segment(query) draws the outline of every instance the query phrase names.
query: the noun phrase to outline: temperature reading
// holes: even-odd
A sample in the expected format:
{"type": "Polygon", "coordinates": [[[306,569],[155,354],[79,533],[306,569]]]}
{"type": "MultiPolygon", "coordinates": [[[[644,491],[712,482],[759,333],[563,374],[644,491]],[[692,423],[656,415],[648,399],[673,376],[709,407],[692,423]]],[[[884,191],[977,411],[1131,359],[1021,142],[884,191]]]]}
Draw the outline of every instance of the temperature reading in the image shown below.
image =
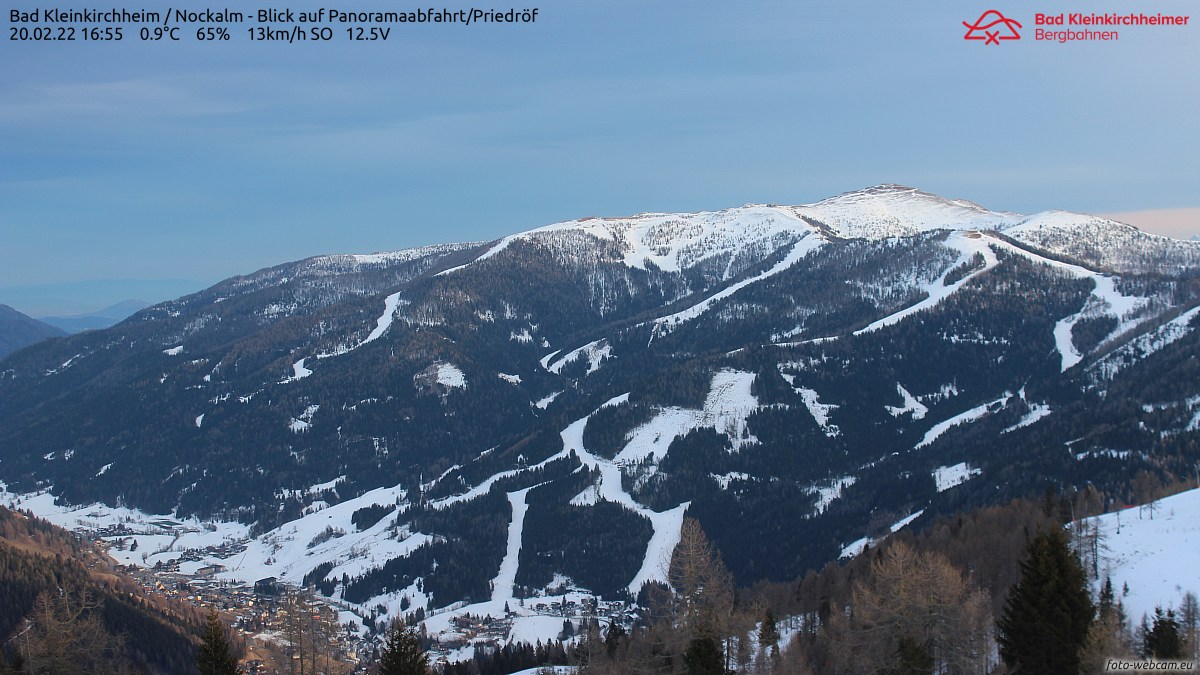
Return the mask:
{"type": "Polygon", "coordinates": [[[141,40],[146,41],[154,41],[165,40],[177,41],[180,39],[178,33],[180,28],[176,27],[147,27],[145,26],[140,29],[139,35],[141,40]]]}
{"type": "MultiPolygon", "coordinates": [[[[395,43],[420,25],[441,31],[451,25],[472,30],[487,30],[499,24],[531,24],[537,21],[538,9],[499,11],[479,9],[419,9],[407,11],[324,7],[310,8],[272,7],[252,10],[203,6],[202,0],[188,0],[202,6],[188,8],[181,7],[129,8],[116,7],[74,8],[35,7],[7,10],[9,40],[13,42],[142,42],[187,43],[193,40],[208,43],[296,43],[310,42],[395,43]]],[[[25,0],[50,5],[59,0],[25,0]]]]}

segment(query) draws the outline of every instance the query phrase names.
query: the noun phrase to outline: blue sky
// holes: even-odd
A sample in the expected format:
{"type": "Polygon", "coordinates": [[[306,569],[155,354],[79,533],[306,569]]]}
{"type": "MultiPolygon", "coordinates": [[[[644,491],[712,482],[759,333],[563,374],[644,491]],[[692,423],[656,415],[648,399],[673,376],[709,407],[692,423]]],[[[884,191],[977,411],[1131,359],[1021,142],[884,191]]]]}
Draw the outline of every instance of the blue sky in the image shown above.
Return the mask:
{"type": "MultiPolygon", "coordinates": [[[[5,42],[0,48],[0,303],[7,287],[128,279],[185,279],[203,286],[237,273],[321,253],[389,250],[444,241],[483,240],[573,217],[722,208],[752,202],[803,203],[873,184],[895,182],[1005,210],[1031,212],[1052,208],[1098,213],[1183,212],[1177,235],[1199,230],[1200,198],[1200,17],[1185,29],[1124,29],[1117,43],[1059,45],[1025,39],[996,46],[964,41],[962,25],[990,7],[953,2],[840,2],[781,0],[548,0],[532,26],[394,26],[388,42],[352,45],[341,32],[331,44],[251,43],[241,27],[228,42],[139,43],[133,26],[122,44],[5,42]]],[[[1028,39],[1034,11],[1137,11],[1188,14],[1196,8],[1186,0],[1131,4],[1105,2],[1032,4],[998,8],[1024,23],[1028,39]]],[[[347,9],[407,9],[400,1],[348,0],[334,4],[347,9]]],[[[286,5],[298,11],[325,5],[296,0],[286,5]]],[[[151,0],[130,7],[164,8],[151,0]]]]}

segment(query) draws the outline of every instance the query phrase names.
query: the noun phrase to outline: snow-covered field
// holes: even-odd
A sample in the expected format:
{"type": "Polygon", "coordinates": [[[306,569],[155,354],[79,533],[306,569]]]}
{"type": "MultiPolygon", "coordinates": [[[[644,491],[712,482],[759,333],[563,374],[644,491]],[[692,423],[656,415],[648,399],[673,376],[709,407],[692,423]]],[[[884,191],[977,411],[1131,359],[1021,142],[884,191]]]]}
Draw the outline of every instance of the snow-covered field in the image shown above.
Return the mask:
{"type": "Polygon", "coordinates": [[[1143,506],[1103,515],[1084,521],[1089,524],[1098,523],[1102,534],[1097,592],[1106,575],[1110,576],[1117,596],[1124,603],[1128,617],[1136,624],[1144,614],[1153,617],[1156,606],[1177,608],[1185,592],[1200,593],[1200,567],[1197,563],[1197,555],[1200,550],[1200,490],[1192,489],[1154,502],[1154,507],[1143,506]],[[1127,583],[1129,591],[1125,595],[1122,590],[1127,583]]]}

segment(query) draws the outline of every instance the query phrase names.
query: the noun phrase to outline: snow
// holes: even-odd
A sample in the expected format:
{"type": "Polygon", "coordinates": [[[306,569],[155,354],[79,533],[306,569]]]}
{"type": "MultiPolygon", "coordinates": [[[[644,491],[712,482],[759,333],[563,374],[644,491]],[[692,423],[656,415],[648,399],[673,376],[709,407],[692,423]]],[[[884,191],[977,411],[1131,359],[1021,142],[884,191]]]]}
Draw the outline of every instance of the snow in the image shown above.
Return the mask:
{"type": "Polygon", "coordinates": [[[912,420],[918,420],[923,419],[928,412],[928,408],[911,395],[900,383],[897,383],[896,388],[903,400],[903,407],[885,406],[886,410],[894,417],[898,417],[905,413],[912,413],[912,420]]]}
{"type": "Polygon", "coordinates": [[[854,332],[855,335],[865,334],[897,323],[919,312],[932,309],[973,279],[998,264],[998,259],[989,245],[991,239],[974,232],[955,232],[948,237],[945,243],[961,252],[959,257],[940,277],[920,288],[928,296],[919,302],[873,322],[867,326],[854,332]],[[969,263],[977,253],[982,255],[985,262],[983,266],[962,277],[950,285],[946,284],[947,276],[961,265],[969,263]]]}
{"type": "Polygon", "coordinates": [[[106,473],[113,465],[113,463],[108,463],[102,467],[95,475],[98,477],[106,473]]]}
{"type": "Polygon", "coordinates": [[[519,385],[522,381],[520,375],[515,375],[503,373],[497,373],[497,376],[501,379],[505,381],[515,385],[519,385]]]}
{"type": "Polygon", "coordinates": [[[1091,449],[1086,451],[1075,453],[1074,457],[1078,461],[1088,458],[1127,459],[1133,454],[1128,450],[1102,449],[1091,449]]]}
{"type": "Polygon", "coordinates": [[[1029,412],[1019,421],[1015,424],[1004,429],[1001,433],[1006,433],[1031,425],[1045,417],[1051,414],[1052,411],[1048,404],[1032,404],[1029,412]]]}
{"type": "Polygon", "coordinates": [[[317,353],[318,360],[342,355],[355,350],[381,337],[391,326],[395,317],[396,311],[399,305],[401,292],[397,292],[385,297],[383,314],[376,321],[376,325],[364,340],[352,346],[340,345],[332,352],[317,353]]]}
{"type": "Polygon", "coordinates": [[[672,407],[663,409],[647,422],[631,430],[625,447],[614,457],[617,462],[635,464],[650,456],[656,464],[665,456],[672,441],[696,429],[709,427],[728,436],[735,451],[758,440],[748,433],[747,419],[759,408],[758,398],[751,394],[755,373],[726,369],[714,373],[705,403],[700,410],[672,407]]]}
{"type": "MultiPolygon", "coordinates": [[[[542,666],[519,671],[511,675],[576,675],[578,672],[578,667],[574,666],[542,666]]],[[[561,621],[559,621],[558,626],[561,630],[561,621]]],[[[538,635],[545,635],[548,633],[538,633],[538,635]]],[[[526,640],[532,643],[532,640],[526,640]]]]}
{"type": "Polygon", "coordinates": [[[583,431],[591,414],[572,423],[560,433],[563,443],[563,455],[574,451],[583,465],[600,473],[600,482],[594,487],[599,498],[621,505],[649,520],[654,529],[641,567],[627,587],[629,592],[636,595],[647,581],[665,580],[670,557],[679,540],[684,515],[691,502],[686,502],[666,511],[655,512],[637,503],[622,485],[621,468],[614,462],[599,457],[586,450],[583,441],[583,431]]]}
{"type": "Polygon", "coordinates": [[[1094,379],[1111,380],[1118,372],[1156,352],[1187,335],[1194,328],[1191,324],[1200,313],[1200,307],[1195,307],[1166,323],[1137,337],[1106,355],[1088,368],[1094,379]]]}
{"type": "Polygon", "coordinates": [[[810,491],[818,495],[817,503],[814,506],[813,511],[814,515],[818,515],[824,512],[833,501],[841,496],[843,490],[857,482],[857,478],[853,476],[843,476],[833,480],[829,486],[813,486],[810,491]]]}
{"type": "Polygon", "coordinates": [[[516,234],[505,237],[487,251],[471,262],[448,269],[438,273],[436,276],[445,276],[461,270],[473,264],[492,257],[499,253],[509,246],[512,242],[523,237],[525,234],[516,234]]]}
{"type": "Polygon", "coordinates": [[[1078,276],[1091,278],[1094,282],[1094,287],[1083,308],[1078,312],[1056,322],[1054,333],[1056,347],[1061,356],[1061,370],[1064,372],[1080,362],[1084,357],[1075,347],[1072,338],[1072,329],[1079,320],[1103,314],[1109,314],[1118,318],[1119,324],[1107,340],[1114,340],[1135,327],[1137,323],[1133,318],[1149,301],[1145,298],[1126,296],[1118,291],[1112,278],[1094,273],[1081,267],[1059,263],[1056,266],[1078,276]]]}
{"type": "Polygon", "coordinates": [[[800,395],[806,407],[816,422],[822,429],[827,437],[837,437],[840,433],[838,426],[829,423],[829,414],[840,406],[833,404],[821,404],[818,399],[818,393],[814,390],[795,386],[795,391],[800,395]]]}
{"type": "Polygon", "coordinates": [[[1072,329],[1081,316],[1076,314],[1057,321],[1053,331],[1056,348],[1061,358],[1061,370],[1064,372],[1081,361],[1083,356],[1075,347],[1072,338],[1072,329]]]}
{"type": "Polygon", "coordinates": [[[194,423],[197,428],[201,428],[205,414],[200,414],[194,418],[194,423]]]}
{"type": "Polygon", "coordinates": [[[952,427],[958,425],[975,421],[988,414],[993,406],[1006,404],[1013,394],[1006,392],[1003,396],[993,401],[975,407],[937,424],[927,431],[922,440],[913,449],[919,449],[932,444],[935,440],[952,427]]]}
{"type": "Polygon", "coordinates": [[[543,357],[539,361],[540,366],[544,369],[549,370],[549,364],[550,360],[554,358],[557,354],[561,353],[561,349],[552,352],[543,357]]]}
{"type": "Polygon", "coordinates": [[[527,488],[519,491],[506,494],[512,509],[511,521],[508,529],[507,548],[496,577],[492,582],[492,602],[514,602],[514,586],[518,569],[519,553],[521,548],[524,520],[528,507],[526,500],[527,494],[531,488],[527,488]]]}
{"type": "MultiPolygon", "coordinates": [[[[392,504],[402,499],[407,493],[399,486],[389,488],[378,488],[355,498],[315,511],[308,511],[302,516],[247,542],[246,551],[225,561],[218,560],[228,568],[218,577],[231,580],[253,581],[268,576],[275,576],[288,583],[301,584],[304,575],[321,562],[331,561],[336,564],[330,576],[339,577],[344,573],[352,577],[381,566],[390,559],[406,555],[432,539],[426,534],[391,530],[392,518],[385,518],[361,533],[351,521],[354,511],[372,504],[392,504]],[[327,527],[345,532],[316,545],[309,546],[327,527]]],[[[308,487],[309,494],[332,488],[343,477],[308,487]]]]}
{"type": "Polygon", "coordinates": [[[896,522],[890,528],[890,532],[895,533],[918,518],[924,513],[924,508],[896,522]]]}
{"type": "Polygon", "coordinates": [[[948,200],[913,188],[895,185],[882,185],[843,194],[809,205],[794,207],[795,214],[812,218],[834,229],[838,235],[847,238],[879,239],[912,235],[919,232],[940,229],[996,230],[1012,226],[1024,220],[1019,214],[991,212],[973,203],[960,200],[948,200]]]}
{"type": "Polygon", "coordinates": [[[340,265],[348,261],[356,265],[383,265],[407,262],[428,256],[457,251],[472,247],[478,246],[480,242],[469,242],[456,244],[442,244],[369,254],[337,254],[324,256],[314,259],[314,264],[327,265],[340,265]]]}
{"type": "Polygon", "coordinates": [[[466,377],[462,370],[450,363],[438,363],[437,368],[436,380],[439,384],[446,387],[457,388],[466,388],[467,384],[466,377]]]}
{"type": "Polygon", "coordinates": [[[654,336],[663,336],[668,334],[682,324],[698,317],[709,310],[716,303],[733,295],[743,288],[773,276],[791,267],[826,243],[814,233],[804,237],[793,246],[785,258],[768,270],[750,278],[738,282],[727,287],[684,310],[654,320],[654,336]]]}
{"type": "Polygon", "coordinates": [[[1124,603],[1127,614],[1136,625],[1144,614],[1153,617],[1155,607],[1177,607],[1184,593],[1189,591],[1200,593],[1200,567],[1195,564],[1196,551],[1200,549],[1200,490],[1192,489],[1156,501],[1152,519],[1148,507],[1143,507],[1106,514],[1088,519],[1085,524],[1099,524],[1102,540],[1097,591],[1106,575],[1110,576],[1117,598],[1124,603]],[[1121,595],[1125,583],[1129,588],[1129,595],[1121,595]]]}
{"type": "Polygon", "coordinates": [[[935,482],[936,488],[939,493],[954,487],[981,473],[981,470],[977,468],[971,468],[965,461],[952,466],[942,466],[933,470],[932,477],[935,482]]]}
{"type": "Polygon", "coordinates": [[[563,392],[555,392],[537,401],[534,405],[538,408],[544,410],[563,392]]]}
{"type": "Polygon", "coordinates": [[[852,558],[862,553],[866,546],[875,542],[874,538],[867,536],[854,541],[844,547],[839,554],[839,559],[846,558],[852,558]]]}
{"type": "Polygon", "coordinates": [[[559,374],[565,365],[576,360],[582,355],[588,359],[589,366],[586,374],[589,375],[598,370],[603,360],[611,357],[612,349],[607,339],[600,339],[573,350],[549,365],[545,365],[550,357],[544,358],[542,364],[548,371],[559,374]]]}
{"type": "MultiPolygon", "coordinates": [[[[6,485],[0,481],[0,501],[10,506],[29,510],[39,517],[68,530],[83,528],[94,530],[124,525],[135,533],[132,538],[139,542],[139,550],[134,552],[111,549],[110,554],[122,564],[151,565],[158,560],[178,559],[179,552],[187,549],[218,545],[225,541],[247,538],[249,525],[229,522],[202,522],[195,519],[181,519],[171,515],[149,514],[124,507],[112,507],[101,504],[72,505],[58,504],[56,498],[48,491],[25,494],[10,493],[6,485]],[[169,551],[177,552],[172,557],[169,551]],[[161,549],[163,554],[155,553],[161,549]]],[[[100,473],[108,470],[110,463],[100,473]]]]}
{"type": "Polygon", "coordinates": [[[294,433],[304,432],[310,427],[313,416],[319,409],[320,405],[309,405],[300,416],[291,419],[289,423],[290,430],[294,433]]]}
{"type": "MultiPolygon", "coordinates": [[[[839,554],[839,559],[848,558],[852,558],[862,553],[866,546],[870,545],[874,545],[882,539],[866,536],[845,545],[839,554]]],[[[914,513],[901,519],[890,526],[889,531],[895,533],[918,518],[924,513],[925,509],[922,509],[914,513]]]]}
{"type": "Polygon", "coordinates": [[[716,481],[722,489],[728,489],[729,485],[733,480],[744,481],[749,481],[753,479],[749,474],[742,472],[729,472],[721,475],[709,473],[709,477],[716,481]]]}
{"type": "Polygon", "coordinates": [[[280,382],[280,384],[284,384],[302,379],[312,374],[312,370],[308,369],[305,365],[306,358],[302,358],[293,363],[293,375],[280,382]]]}
{"type": "MultiPolygon", "coordinates": [[[[163,350],[163,353],[170,356],[176,356],[182,353],[183,349],[183,345],[178,345],[178,346],[163,350]]],[[[64,364],[63,363],[64,367],[69,364],[64,364]]]]}

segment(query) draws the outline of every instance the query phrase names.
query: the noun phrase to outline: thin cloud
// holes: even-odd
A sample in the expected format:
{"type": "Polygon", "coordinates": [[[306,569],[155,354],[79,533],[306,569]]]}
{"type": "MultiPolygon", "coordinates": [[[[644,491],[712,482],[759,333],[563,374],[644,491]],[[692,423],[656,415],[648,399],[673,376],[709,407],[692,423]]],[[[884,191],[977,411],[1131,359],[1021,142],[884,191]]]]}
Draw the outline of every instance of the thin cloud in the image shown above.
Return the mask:
{"type": "Polygon", "coordinates": [[[1097,214],[1103,217],[1133,225],[1147,232],[1182,239],[1189,239],[1200,236],[1200,207],[1187,208],[1158,209],[1097,214]]]}

